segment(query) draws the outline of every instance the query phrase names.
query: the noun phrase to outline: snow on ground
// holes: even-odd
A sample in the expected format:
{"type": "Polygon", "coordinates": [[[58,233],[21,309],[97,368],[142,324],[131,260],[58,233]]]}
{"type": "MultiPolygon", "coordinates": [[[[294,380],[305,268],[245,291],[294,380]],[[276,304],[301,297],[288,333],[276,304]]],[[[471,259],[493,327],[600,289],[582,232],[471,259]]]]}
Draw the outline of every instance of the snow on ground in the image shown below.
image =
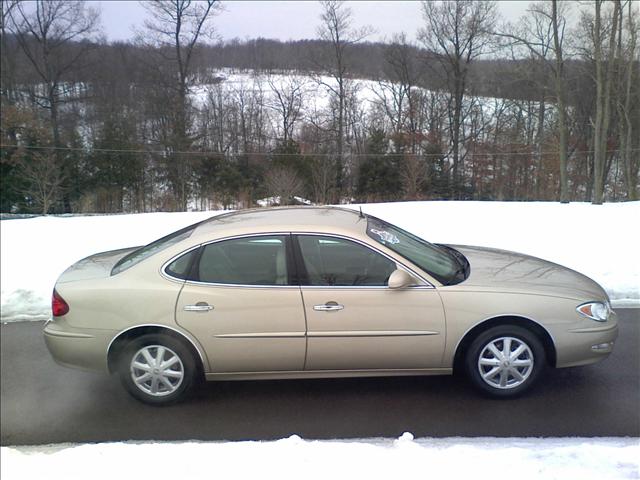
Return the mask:
{"type": "MultiPolygon", "coordinates": [[[[584,203],[560,204],[556,203],[488,202],[440,202],[362,204],[363,211],[384,219],[433,242],[486,246],[517,251],[540,257],[572,268],[591,277],[604,286],[616,306],[640,306],[640,249],[637,242],[640,237],[640,202],[606,204],[599,207],[584,203]]],[[[56,279],[67,267],[76,261],[97,252],[145,244],[173,231],[221,212],[189,212],[185,213],[157,213],[130,215],[50,217],[4,220],[0,221],[0,293],[2,321],[41,320],[49,317],[51,292],[56,279]]]]}
{"type": "MultiPolygon", "coordinates": [[[[302,111],[307,113],[328,108],[330,101],[330,94],[328,85],[335,85],[335,79],[326,75],[316,75],[312,76],[285,70],[280,70],[269,73],[251,69],[242,69],[222,68],[211,72],[219,81],[215,83],[201,83],[193,87],[191,95],[196,105],[203,106],[211,93],[215,99],[215,93],[218,88],[228,89],[237,92],[259,92],[265,96],[267,103],[276,102],[274,89],[284,92],[298,91],[302,96],[303,100],[302,111]]],[[[352,88],[358,99],[367,108],[380,100],[375,92],[380,90],[378,82],[370,79],[351,79],[347,88],[352,88]]],[[[421,89],[426,92],[429,90],[421,89]]]]}
{"type": "MultiPolygon", "coordinates": [[[[280,196],[274,196],[265,198],[261,199],[255,201],[261,207],[265,207],[280,206],[281,198],[280,196]]],[[[292,197],[297,203],[299,205],[314,205],[310,200],[297,196],[292,197]]]]}
{"type": "Polygon", "coordinates": [[[554,439],[514,438],[476,438],[414,439],[409,432],[396,439],[385,439],[318,441],[305,441],[296,436],[272,442],[187,443],[119,443],[25,447],[1,447],[1,476],[3,480],[22,478],[44,478],[48,480],[101,479],[110,480],[115,477],[144,478],[156,467],[163,478],[203,478],[320,479],[335,478],[339,479],[446,478],[490,478],[505,476],[519,480],[536,479],[571,479],[590,480],[639,479],[640,444],[638,438],[576,438],[554,439]]]}
{"type": "Polygon", "coordinates": [[[0,283],[1,321],[32,320],[42,320],[50,317],[50,296],[57,277],[71,264],[97,252],[146,244],[173,231],[221,212],[190,212],[186,213],[155,213],[131,215],[86,216],[55,217],[51,216],[0,221],[0,283]]]}

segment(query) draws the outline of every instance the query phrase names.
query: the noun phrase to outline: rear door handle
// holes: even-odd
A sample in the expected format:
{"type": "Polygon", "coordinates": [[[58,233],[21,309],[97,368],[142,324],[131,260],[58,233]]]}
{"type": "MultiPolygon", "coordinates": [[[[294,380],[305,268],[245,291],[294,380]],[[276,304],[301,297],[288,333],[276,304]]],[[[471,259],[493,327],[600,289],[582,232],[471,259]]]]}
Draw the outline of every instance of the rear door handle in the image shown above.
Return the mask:
{"type": "Polygon", "coordinates": [[[184,307],[184,311],[195,312],[202,312],[209,311],[214,309],[214,306],[210,305],[205,302],[198,302],[194,305],[185,305],[184,307]]]}
{"type": "Polygon", "coordinates": [[[343,310],[344,306],[333,301],[329,301],[331,302],[327,302],[324,304],[320,305],[316,305],[312,308],[316,311],[336,311],[343,310]]]}

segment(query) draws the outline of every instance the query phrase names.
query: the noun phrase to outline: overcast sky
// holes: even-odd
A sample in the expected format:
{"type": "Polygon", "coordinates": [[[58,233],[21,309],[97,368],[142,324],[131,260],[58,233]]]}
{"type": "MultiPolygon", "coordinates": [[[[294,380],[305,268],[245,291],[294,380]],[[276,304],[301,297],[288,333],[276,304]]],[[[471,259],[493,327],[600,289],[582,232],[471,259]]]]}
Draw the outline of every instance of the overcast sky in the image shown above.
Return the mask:
{"type": "MultiPolygon", "coordinates": [[[[218,34],[222,40],[254,38],[260,37],[284,40],[317,38],[316,30],[319,23],[320,5],[315,1],[222,1],[224,10],[218,16],[215,23],[218,34]]],[[[406,32],[410,38],[415,38],[416,31],[423,24],[420,2],[416,1],[346,1],[353,12],[353,17],[357,26],[372,25],[377,33],[368,39],[376,41],[390,38],[393,33],[406,32]]],[[[90,5],[99,7],[102,13],[101,17],[105,35],[109,41],[131,39],[133,25],[141,26],[147,13],[137,1],[89,1],[90,5]]],[[[525,1],[499,1],[498,10],[505,19],[514,21],[524,14],[529,2],[525,1]]]]}

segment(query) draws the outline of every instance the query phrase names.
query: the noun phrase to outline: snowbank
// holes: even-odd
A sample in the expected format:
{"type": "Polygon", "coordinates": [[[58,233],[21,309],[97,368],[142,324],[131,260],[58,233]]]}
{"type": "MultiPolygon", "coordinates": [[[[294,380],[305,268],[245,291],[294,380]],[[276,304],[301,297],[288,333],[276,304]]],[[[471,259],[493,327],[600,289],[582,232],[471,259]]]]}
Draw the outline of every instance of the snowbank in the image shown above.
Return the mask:
{"type": "Polygon", "coordinates": [[[0,293],[2,321],[33,320],[44,320],[50,317],[50,298],[52,289],[58,276],[71,264],[97,252],[146,244],[182,227],[210,217],[216,212],[190,212],[186,213],[152,213],[148,214],[57,217],[52,216],[0,221],[0,293]]]}
{"type": "Polygon", "coordinates": [[[155,468],[163,478],[208,478],[315,479],[324,480],[328,478],[347,479],[438,478],[491,478],[497,476],[515,477],[520,480],[535,479],[638,479],[640,448],[639,439],[589,438],[546,439],[516,438],[476,438],[414,439],[410,433],[405,433],[397,440],[383,439],[324,441],[305,441],[296,436],[271,442],[199,443],[120,443],[31,447],[1,447],[1,476],[3,480],[22,478],[44,478],[48,480],[99,479],[110,480],[117,477],[144,478],[155,468]]]}
{"type": "MultiPolygon", "coordinates": [[[[517,251],[540,257],[572,268],[593,278],[605,288],[616,306],[640,306],[640,249],[637,242],[640,237],[640,202],[609,204],[598,206],[582,203],[563,205],[556,203],[487,202],[406,202],[362,205],[363,211],[385,219],[433,242],[487,246],[517,251]]],[[[2,321],[41,320],[48,318],[51,292],[56,279],[70,264],[96,252],[145,244],[168,233],[221,212],[189,212],[77,217],[41,217],[26,219],[4,220],[0,222],[0,293],[2,321]]]]}

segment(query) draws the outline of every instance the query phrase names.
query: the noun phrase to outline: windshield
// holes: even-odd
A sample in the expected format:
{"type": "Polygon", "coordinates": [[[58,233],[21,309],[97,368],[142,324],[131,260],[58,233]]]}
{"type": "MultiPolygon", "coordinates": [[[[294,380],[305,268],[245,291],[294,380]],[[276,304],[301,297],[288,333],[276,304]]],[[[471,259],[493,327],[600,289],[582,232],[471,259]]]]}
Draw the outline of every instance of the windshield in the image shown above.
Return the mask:
{"type": "Polygon", "coordinates": [[[137,264],[143,260],[181,241],[189,237],[198,225],[203,222],[199,222],[189,226],[170,234],[136,250],[124,257],[116,263],[111,272],[112,276],[117,274],[137,264]]]}
{"type": "Polygon", "coordinates": [[[466,273],[466,261],[458,261],[456,257],[448,252],[445,248],[434,245],[398,227],[371,216],[368,216],[367,232],[368,236],[412,262],[444,285],[450,285],[464,280],[466,273]]]}

